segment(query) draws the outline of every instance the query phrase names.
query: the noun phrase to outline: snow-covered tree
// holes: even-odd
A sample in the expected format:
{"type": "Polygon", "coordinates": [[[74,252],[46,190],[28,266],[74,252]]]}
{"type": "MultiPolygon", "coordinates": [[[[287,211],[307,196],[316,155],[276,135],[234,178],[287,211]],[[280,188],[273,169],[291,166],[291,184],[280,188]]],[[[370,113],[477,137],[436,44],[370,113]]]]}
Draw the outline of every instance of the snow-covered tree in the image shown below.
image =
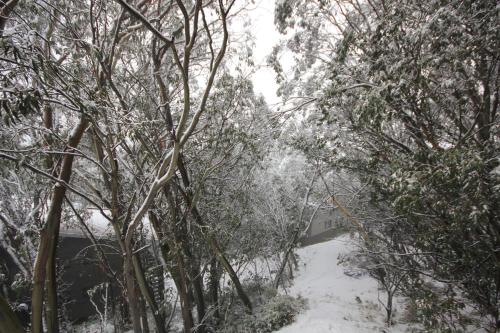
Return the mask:
{"type": "Polygon", "coordinates": [[[395,228],[412,237],[401,237],[399,246],[415,249],[420,258],[421,269],[439,280],[445,279],[458,288],[480,309],[481,314],[490,317],[493,329],[498,328],[499,309],[500,271],[498,251],[499,241],[499,199],[498,154],[500,150],[498,114],[499,102],[499,30],[498,7],[495,1],[366,1],[310,1],[280,2],[277,7],[276,18],[278,26],[283,29],[294,27],[295,31],[288,48],[297,53],[298,68],[292,80],[308,84],[289,83],[288,87],[300,87],[295,93],[314,101],[323,118],[335,130],[348,131],[343,146],[355,152],[339,159],[339,163],[356,170],[370,186],[375,201],[384,210],[388,208],[396,218],[395,228]],[[310,96],[307,86],[320,87],[320,92],[310,96]],[[324,76],[313,76],[319,69],[324,76]]]}

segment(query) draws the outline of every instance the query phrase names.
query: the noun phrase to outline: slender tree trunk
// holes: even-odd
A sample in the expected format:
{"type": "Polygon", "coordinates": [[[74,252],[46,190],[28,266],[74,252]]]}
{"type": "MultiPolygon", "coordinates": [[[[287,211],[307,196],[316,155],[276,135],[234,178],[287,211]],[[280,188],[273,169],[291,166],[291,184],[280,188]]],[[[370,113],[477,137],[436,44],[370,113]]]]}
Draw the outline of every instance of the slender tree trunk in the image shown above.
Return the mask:
{"type": "Polygon", "coordinates": [[[203,283],[198,263],[194,263],[191,270],[193,277],[192,279],[195,299],[197,308],[198,320],[198,324],[197,333],[205,333],[205,326],[204,322],[206,313],[205,306],[204,296],[203,283]]]}
{"type": "Polygon", "coordinates": [[[140,297],[140,309],[141,315],[142,329],[143,333],[149,333],[149,327],[147,315],[146,306],[145,302],[143,297],[140,297]]]}
{"type": "Polygon", "coordinates": [[[215,239],[212,235],[207,235],[208,242],[213,252],[229,276],[236,290],[239,297],[247,309],[247,312],[252,313],[252,305],[250,300],[243,288],[237,275],[222,251],[219,246],[215,239]]]}
{"type": "Polygon", "coordinates": [[[288,261],[289,277],[292,281],[294,277],[293,272],[293,262],[292,258],[294,257],[293,252],[288,261]]]}
{"type": "MultiPolygon", "coordinates": [[[[54,186],[49,209],[47,214],[45,226],[42,230],[37,255],[34,266],[33,273],[32,308],[32,333],[43,333],[42,321],[44,286],[46,278],[46,269],[50,269],[49,276],[55,276],[55,265],[48,266],[48,262],[51,255],[51,251],[55,240],[58,235],[58,230],[61,219],[62,207],[66,191],[66,187],[62,184],[57,183],[54,186]]],[[[68,141],[66,152],[72,148],[77,147],[88,125],[88,120],[83,116],[77,125],[73,130],[68,141]]],[[[71,177],[74,155],[68,154],[63,157],[59,179],[65,183],[69,183],[71,177]]],[[[57,303],[52,303],[53,308],[51,310],[51,318],[57,318],[57,303]]],[[[57,289],[55,283],[51,297],[57,298],[57,289]]]]}
{"type": "Polygon", "coordinates": [[[289,244],[284,254],[284,257],[281,263],[274,281],[274,289],[278,289],[282,276],[288,262],[289,257],[293,250],[297,242],[300,230],[298,227],[297,227],[289,244]]]}
{"type": "Polygon", "coordinates": [[[50,251],[49,256],[47,262],[47,270],[46,291],[47,295],[46,310],[46,317],[47,333],[59,333],[58,306],[57,283],[57,261],[56,263],[57,255],[57,251],[59,232],[59,224],[56,224],[53,236],[50,240],[50,251]]]}
{"type": "Polygon", "coordinates": [[[134,275],[133,258],[132,259],[133,254],[128,249],[125,255],[124,266],[124,275],[126,286],[127,292],[128,306],[133,328],[133,333],[142,333],[140,318],[139,303],[139,297],[137,293],[134,275]]]}
{"type": "MultiPolygon", "coordinates": [[[[110,163],[112,171],[111,181],[109,181],[106,174],[102,175],[106,186],[112,193],[111,209],[113,217],[113,227],[121,249],[125,253],[127,258],[132,250],[130,248],[122,238],[122,234],[129,222],[124,220],[122,224],[118,222],[122,216],[126,215],[123,203],[120,200],[121,187],[119,180],[119,172],[117,160],[113,153],[113,150],[108,147],[104,146],[98,138],[95,130],[92,136],[95,150],[100,162],[104,161],[104,151],[106,150],[109,156],[113,157],[110,163]]],[[[143,268],[137,255],[133,253],[131,259],[134,274],[125,276],[127,293],[131,290],[129,286],[137,284],[141,294],[152,312],[157,333],[165,333],[165,321],[163,313],[161,312],[154,298],[153,293],[146,280],[143,268]]],[[[134,319],[140,318],[140,314],[134,312],[141,308],[130,304],[131,300],[129,298],[129,309],[134,327],[136,328],[141,325],[134,324],[134,319]]],[[[138,294],[136,293],[132,295],[132,299],[137,300],[138,294]]],[[[112,147],[114,143],[109,143],[112,147]]]]}
{"type": "Polygon", "coordinates": [[[177,275],[179,283],[178,289],[181,305],[181,309],[183,317],[185,333],[189,333],[193,330],[194,324],[192,313],[192,298],[189,293],[189,282],[185,268],[184,260],[179,252],[176,257],[177,257],[177,269],[175,269],[175,274],[177,275]]]}
{"type": "Polygon", "coordinates": [[[145,276],[144,271],[137,254],[133,258],[135,274],[137,278],[137,282],[141,291],[142,295],[152,312],[153,317],[155,322],[157,333],[165,333],[165,319],[163,313],[160,311],[155,299],[153,292],[147,282],[145,276]]]}
{"type": "Polygon", "coordinates": [[[393,292],[389,290],[388,289],[387,293],[386,316],[386,322],[388,326],[391,326],[392,324],[392,316],[393,298],[393,292]]]}
{"type": "Polygon", "coordinates": [[[210,265],[209,293],[211,299],[211,303],[214,308],[213,316],[217,326],[220,320],[219,302],[218,298],[219,292],[219,281],[220,277],[219,270],[217,260],[214,256],[211,260],[210,265]]]}
{"type": "MultiPolygon", "coordinates": [[[[205,305],[204,296],[203,283],[199,267],[198,259],[194,257],[193,253],[190,250],[188,240],[186,236],[188,231],[183,227],[179,232],[177,239],[181,244],[184,253],[186,257],[185,266],[189,275],[189,292],[191,298],[196,304],[198,319],[198,325],[196,331],[198,333],[204,333],[205,329],[205,325],[203,323],[205,316],[205,305]]],[[[185,220],[181,225],[185,226],[185,220]]]]}
{"type": "MultiPolygon", "coordinates": [[[[160,252],[162,256],[165,267],[165,270],[169,271],[176,286],[179,296],[181,307],[181,312],[183,320],[184,330],[185,333],[191,333],[194,326],[194,323],[191,310],[192,304],[189,295],[187,280],[183,269],[184,267],[182,256],[178,254],[174,256],[176,264],[173,263],[170,253],[173,252],[166,242],[165,236],[160,224],[158,217],[151,211],[149,211],[148,215],[154,230],[159,238],[159,242],[160,252]],[[170,266],[167,263],[172,263],[170,266]]],[[[169,189],[165,189],[165,194],[169,197],[169,189]]]]}
{"type": "MultiPolygon", "coordinates": [[[[182,269],[180,269],[179,264],[175,264],[175,265],[167,268],[176,286],[179,297],[181,308],[181,313],[183,321],[184,331],[186,333],[191,333],[194,327],[194,322],[191,309],[192,308],[192,304],[188,289],[186,283],[186,277],[185,277],[182,269]]],[[[165,246],[162,246],[162,255],[164,258],[168,258],[169,249],[165,246]]]]}
{"type": "Polygon", "coordinates": [[[33,282],[31,302],[32,304],[31,327],[32,333],[43,333],[43,325],[42,321],[44,288],[46,269],[46,264],[49,252],[45,249],[49,247],[49,239],[46,234],[50,231],[46,229],[42,230],[40,234],[40,238],[35,263],[33,270],[33,282]]]}
{"type": "Polygon", "coordinates": [[[180,277],[181,274],[177,268],[173,267],[169,271],[176,286],[178,293],[181,306],[181,313],[183,321],[184,329],[184,333],[191,333],[194,326],[194,321],[192,316],[191,307],[191,303],[187,289],[182,281],[180,277]]]}

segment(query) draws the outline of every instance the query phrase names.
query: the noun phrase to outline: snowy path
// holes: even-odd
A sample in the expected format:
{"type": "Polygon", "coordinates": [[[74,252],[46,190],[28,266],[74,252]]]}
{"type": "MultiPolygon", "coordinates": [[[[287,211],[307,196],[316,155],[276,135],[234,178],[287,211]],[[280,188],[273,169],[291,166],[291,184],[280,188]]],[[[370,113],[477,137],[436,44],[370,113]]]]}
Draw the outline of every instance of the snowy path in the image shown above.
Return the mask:
{"type": "MultiPolygon", "coordinates": [[[[308,309],[297,316],[296,322],[277,331],[281,333],[321,333],[332,332],[339,333],[406,332],[407,325],[396,325],[388,329],[384,323],[384,311],[377,301],[377,282],[365,274],[357,279],[343,274],[347,267],[336,265],[339,254],[348,252],[352,247],[349,236],[345,234],[334,240],[306,247],[298,250],[300,268],[293,285],[287,292],[292,295],[305,297],[308,303],[308,309]]],[[[399,313],[402,309],[402,305],[396,300],[395,305],[399,313]]]]}

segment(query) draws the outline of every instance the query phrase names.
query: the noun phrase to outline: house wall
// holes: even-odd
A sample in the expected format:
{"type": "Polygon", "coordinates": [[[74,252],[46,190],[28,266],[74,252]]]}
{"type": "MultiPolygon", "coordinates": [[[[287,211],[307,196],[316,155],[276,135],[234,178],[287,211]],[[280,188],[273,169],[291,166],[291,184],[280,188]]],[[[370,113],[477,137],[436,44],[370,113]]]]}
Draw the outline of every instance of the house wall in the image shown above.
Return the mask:
{"type": "MultiPolygon", "coordinates": [[[[119,299],[121,292],[118,286],[118,281],[113,281],[108,278],[98,259],[96,251],[90,240],[82,235],[74,235],[62,234],[59,240],[58,255],[58,271],[60,272],[58,284],[59,303],[63,311],[62,315],[73,322],[79,322],[97,314],[95,309],[89,299],[87,291],[97,285],[106,282],[110,282],[109,296],[117,300],[119,299]]],[[[16,275],[20,273],[19,269],[11,259],[9,254],[0,246],[0,291],[4,297],[16,303],[26,303],[30,309],[31,295],[29,284],[15,291],[10,287],[16,275]]],[[[119,251],[112,250],[117,248],[116,242],[111,240],[101,240],[100,243],[105,244],[104,251],[113,270],[120,276],[122,271],[122,257],[119,251]]],[[[24,326],[28,326],[29,318],[20,318],[24,326]]],[[[101,305],[98,299],[97,304],[101,305]]]]}
{"type": "MultiPolygon", "coordinates": [[[[330,208],[326,209],[319,209],[316,213],[312,222],[306,233],[306,235],[299,240],[300,246],[305,246],[314,244],[332,239],[343,233],[348,229],[346,227],[348,222],[338,209],[330,208]]],[[[306,211],[305,219],[308,220],[313,213],[312,209],[306,211]]]]}
{"type": "MultiPolygon", "coordinates": [[[[68,319],[73,322],[78,322],[97,314],[94,306],[90,301],[87,291],[97,285],[109,282],[108,296],[118,300],[121,292],[119,288],[118,282],[107,276],[105,267],[103,267],[98,258],[96,249],[88,238],[67,235],[60,238],[58,253],[58,262],[62,273],[60,277],[62,284],[60,284],[61,301],[64,302],[64,308],[68,319]]],[[[101,240],[102,248],[112,269],[113,269],[120,278],[122,270],[122,257],[118,250],[118,246],[116,242],[111,240],[101,240]]],[[[95,297],[98,306],[102,307],[99,297],[95,297]]]]}
{"type": "Polygon", "coordinates": [[[309,229],[308,230],[307,235],[310,237],[321,234],[322,233],[345,224],[345,219],[338,209],[325,209],[323,210],[318,210],[309,229]]]}

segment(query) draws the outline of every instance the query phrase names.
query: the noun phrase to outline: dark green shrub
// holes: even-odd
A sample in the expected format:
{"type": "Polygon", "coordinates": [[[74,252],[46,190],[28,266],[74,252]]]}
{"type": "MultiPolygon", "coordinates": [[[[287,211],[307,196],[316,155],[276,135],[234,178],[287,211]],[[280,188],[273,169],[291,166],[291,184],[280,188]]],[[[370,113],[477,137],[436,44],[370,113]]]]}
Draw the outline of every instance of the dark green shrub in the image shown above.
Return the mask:
{"type": "Polygon", "coordinates": [[[294,321],[295,317],[305,306],[305,300],[301,298],[297,298],[286,295],[276,295],[256,308],[253,315],[245,314],[238,318],[232,318],[232,320],[227,322],[222,332],[227,333],[241,332],[242,333],[267,333],[275,331],[285,326],[290,324],[294,321]]]}

